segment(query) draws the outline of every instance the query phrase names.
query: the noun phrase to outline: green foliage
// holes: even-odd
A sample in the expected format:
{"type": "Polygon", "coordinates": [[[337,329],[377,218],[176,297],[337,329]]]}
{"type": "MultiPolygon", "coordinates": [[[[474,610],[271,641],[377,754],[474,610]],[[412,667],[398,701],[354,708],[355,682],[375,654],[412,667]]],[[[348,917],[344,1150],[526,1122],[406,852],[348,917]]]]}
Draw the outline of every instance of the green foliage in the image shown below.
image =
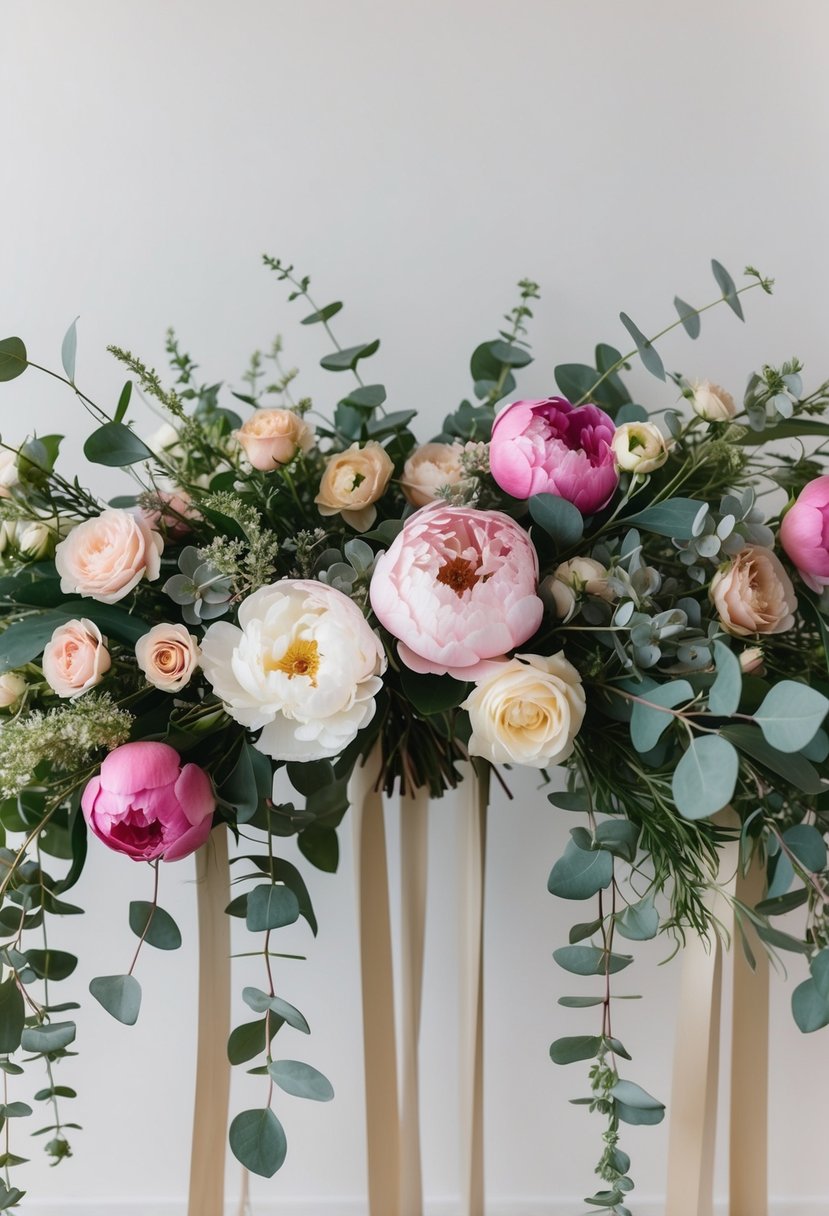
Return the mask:
{"type": "Polygon", "coordinates": [[[739,319],[744,321],[744,315],[735,284],[727,270],[716,260],[712,258],[711,267],[715,279],[723,294],[725,301],[739,319]]]}
{"type": "Polygon", "coordinates": [[[268,1072],[276,1084],[286,1092],[295,1096],[311,1100],[325,1102],[334,1098],[334,1090],[329,1080],[320,1072],[308,1064],[293,1060],[274,1060],[268,1066],[268,1072]]]}
{"type": "Polygon", "coordinates": [[[558,1039],[551,1044],[550,1055],[554,1063],[565,1064],[581,1061],[595,1057],[602,1048],[603,1041],[601,1036],[572,1036],[558,1039]]]}
{"type": "Polygon", "coordinates": [[[553,951],[553,958],[563,969],[577,975],[588,976],[602,975],[606,973],[614,974],[630,965],[633,960],[631,956],[608,953],[600,948],[583,946],[566,946],[553,951]]]}
{"type": "Polygon", "coordinates": [[[708,694],[708,705],[711,713],[718,716],[729,717],[736,713],[739,706],[742,689],[742,674],[739,662],[731,649],[718,639],[714,644],[714,653],[716,661],[717,674],[708,694]]]}
{"type": "Polygon", "coordinates": [[[656,745],[664,732],[675,720],[667,710],[691,701],[695,694],[687,680],[676,680],[649,690],[642,699],[633,703],[630,729],[632,743],[639,753],[650,752],[656,745]]]}
{"type": "Polygon", "coordinates": [[[119,422],[109,422],[100,427],[87,438],[84,444],[84,454],[90,462],[112,467],[125,467],[135,463],[152,459],[153,453],[141,439],[128,427],[119,422]]]}
{"type": "Polygon", "coordinates": [[[692,740],[676,766],[672,782],[672,791],[679,813],[689,820],[707,817],[724,808],[732,800],[739,770],[739,758],[735,748],[727,739],[719,735],[706,735],[692,740]]]}
{"type": "Polygon", "coordinates": [[[253,1173],[270,1179],[281,1167],[287,1154],[287,1141],[281,1124],[271,1109],[267,1108],[244,1111],[236,1115],[230,1124],[229,1139],[231,1150],[239,1162],[253,1173]]]}
{"type": "Polygon", "coordinates": [[[706,505],[699,500],[676,497],[649,507],[625,519],[626,524],[658,535],[686,541],[692,537],[695,522],[706,505]]]}
{"type": "Polygon", "coordinates": [[[9,381],[14,379],[25,371],[28,365],[28,360],[25,345],[19,337],[11,337],[0,341],[0,382],[9,381]]]}
{"type": "Polygon", "coordinates": [[[815,689],[794,680],[782,680],[772,687],[753,716],[760,727],[767,742],[776,749],[785,753],[798,752],[810,743],[821,726],[829,708],[829,700],[815,689]]]}
{"type": "Polygon", "coordinates": [[[615,1112],[619,1119],[633,1125],[651,1125],[660,1123],[664,1117],[665,1105],[654,1098],[638,1085],[630,1081],[619,1079],[609,1092],[614,1099],[615,1112]]]}
{"type": "Polygon", "coordinates": [[[674,304],[685,332],[692,340],[698,338],[701,328],[701,323],[698,311],[688,304],[677,295],[674,300],[674,304]]]}
{"type": "Polygon", "coordinates": [[[15,1051],[20,1045],[24,1027],[25,1015],[24,999],[13,975],[0,984],[0,1053],[7,1055],[15,1051]]]}
{"type": "Polygon", "coordinates": [[[148,944],[158,949],[168,951],[180,948],[182,941],[180,930],[171,915],[158,905],[147,901],[135,900],[129,904],[129,924],[133,933],[148,944]]]}
{"type": "Polygon", "coordinates": [[[665,378],[665,369],[661,358],[650,341],[627,315],[623,311],[620,315],[620,320],[636,345],[637,351],[644,367],[653,375],[664,382],[665,378]]]}
{"type": "Polygon", "coordinates": [[[289,886],[275,883],[257,885],[248,895],[246,921],[248,929],[252,932],[260,932],[280,928],[293,923],[298,919],[300,910],[298,899],[289,886]]]}
{"type": "Polygon", "coordinates": [[[97,977],[90,981],[89,988],[91,994],[112,1017],[126,1025],[134,1025],[137,1021],[141,1004],[141,986],[134,976],[127,974],[97,977]]]}
{"type": "Polygon", "coordinates": [[[77,347],[77,316],[67,330],[62,342],[61,353],[62,364],[67,377],[70,382],[74,382],[75,374],[77,347]]]}
{"type": "Polygon", "coordinates": [[[584,850],[572,839],[567,845],[564,854],[554,865],[548,879],[548,891],[562,898],[581,900],[589,898],[609,885],[613,876],[613,864],[610,854],[601,850],[593,852],[584,850]]]}
{"type": "Polygon", "coordinates": [[[558,548],[562,550],[572,548],[580,542],[584,531],[584,521],[578,509],[565,499],[552,494],[540,493],[529,499],[530,514],[534,522],[548,534],[558,548]]]}

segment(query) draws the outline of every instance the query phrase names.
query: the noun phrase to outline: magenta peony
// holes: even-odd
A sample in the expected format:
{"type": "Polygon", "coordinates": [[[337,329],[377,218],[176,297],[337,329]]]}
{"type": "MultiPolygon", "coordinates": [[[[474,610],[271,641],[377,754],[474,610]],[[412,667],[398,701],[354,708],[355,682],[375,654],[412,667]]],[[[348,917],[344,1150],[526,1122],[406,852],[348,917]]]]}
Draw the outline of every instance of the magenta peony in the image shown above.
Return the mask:
{"type": "Polygon", "coordinates": [[[476,680],[490,668],[489,660],[498,659],[533,635],[541,622],[543,606],[537,594],[538,558],[526,532],[511,517],[499,512],[433,504],[412,515],[387,552],[378,557],[370,589],[372,608],[383,625],[399,640],[399,656],[408,667],[420,673],[449,674],[463,680],[476,680]]]}
{"type": "Polygon", "coordinates": [[[782,547],[797,568],[800,576],[809,588],[819,594],[829,583],[829,476],[821,476],[808,483],[782,521],[779,534],[782,547]]]}
{"type": "Polygon", "coordinates": [[[116,748],[103,761],[99,775],[88,783],[82,797],[82,809],[89,827],[108,846],[137,860],[178,860],[197,850],[209,837],[216,800],[211,781],[203,769],[192,763],[182,766],[179,754],[169,745],[159,742],[131,742],[116,748]]]}
{"type": "Polygon", "coordinates": [[[615,428],[612,419],[595,405],[574,406],[564,398],[553,397],[541,400],[517,401],[507,406],[494,421],[490,449],[490,465],[493,478],[505,492],[517,499],[526,499],[538,493],[550,493],[570,501],[585,515],[593,514],[606,505],[617,487],[619,477],[612,445],[615,428]]]}

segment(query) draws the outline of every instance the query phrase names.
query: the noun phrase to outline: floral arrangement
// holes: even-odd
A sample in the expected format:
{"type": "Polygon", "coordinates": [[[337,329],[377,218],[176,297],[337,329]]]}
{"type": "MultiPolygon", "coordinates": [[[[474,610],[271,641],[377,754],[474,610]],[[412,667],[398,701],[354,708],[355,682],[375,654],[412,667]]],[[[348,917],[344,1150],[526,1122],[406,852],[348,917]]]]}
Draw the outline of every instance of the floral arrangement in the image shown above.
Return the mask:
{"type": "MultiPolygon", "coordinates": [[[[359,374],[380,343],[341,348],[330,327],[342,304],[316,305],[291,266],[264,259],[333,344],[321,365],[355,382],[320,416],[282,363],[282,343],[254,356],[231,408],[222,385],[201,385],[195,364],[170,331],[171,386],[126,349],[109,348],[130,374],[114,411],[103,409],[75,381],[76,326],[62,343],[63,380],[95,422],[84,448],[90,461],[129,470],[133,494],[106,504],[58,469],[59,435],[32,437],[0,447],[0,821],[9,838],[1,851],[0,1067],[6,1084],[0,1210],[16,1206],[24,1193],[10,1182],[9,1124],[32,1108],[16,1098],[24,1065],[46,1071],[34,1102],[50,1104],[46,1150],[56,1162],[70,1155],[64,1106],[75,1094],[54,1075],[70,1071],[75,1026],[52,986],[72,974],[77,958],[48,946],[48,919],[81,911],[67,901],[92,841],[150,865],[153,896],[128,909],[138,948],[127,973],[93,979],[90,994],[125,1025],[139,1017],[141,947],[177,948],[182,935],[158,901],[160,865],[192,854],[220,823],[232,828],[250,873],[227,910],[261,940],[263,985],[243,992],[255,1019],[231,1033],[229,1059],[263,1075],[263,1108],[234,1115],[229,1143],[243,1165],[271,1177],[285,1160],[286,1136],[274,1109],[274,1088],[321,1101],[334,1090],[312,1065],[278,1056],[276,1038],[309,1024],[274,988],[272,933],[300,917],[317,929],[306,879],[277,852],[280,838],[295,834],[309,864],[333,872],[353,767],[375,753],[384,790],[426,787],[434,797],[460,782],[470,757],[481,777],[520,764],[547,776],[565,765],[567,785],[548,794],[552,812],[576,815],[569,844],[550,870],[549,892],[596,908],[553,957],[570,976],[598,978],[600,990],[559,999],[595,1020],[594,1032],[556,1040],[550,1050],[556,1064],[589,1061],[589,1105],[605,1122],[594,1207],[629,1216],[630,1160],[619,1144],[621,1124],[658,1123],[665,1107],[628,1077],[629,1053],[612,1031],[616,975],[633,961],[616,944],[667,935],[674,942],[719,931],[705,894],[716,882],[720,847],[739,836],[743,866],[759,857],[769,876],[762,903],[734,908],[745,947],[798,953],[809,972],[792,992],[793,1017],[804,1032],[829,1024],[829,893],[826,849],[829,476],[822,474],[829,381],[806,393],[798,360],[752,373],[741,404],[718,385],[667,372],[654,343],[623,313],[632,351],[597,345],[594,364],[564,363],[553,370],[560,396],[516,400],[516,375],[532,361],[526,333],[538,287],[526,279],[500,333],[471,355],[472,396],[446,417],[441,433],[419,447],[415,411],[385,410],[386,391],[359,374]],[[635,357],[660,381],[660,406],[651,413],[631,399],[624,377],[635,357]],[[164,427],[145,441],[128,422],[135,390],[163,412],[164,427]],[[806,915],[801,937],[775,927],[774,918],[799,907],[806,915]]],[[[718,299],[742,319],[741,295],[772,283],[750,267],[743,288],[715,261],[718,299]]],[[[0,341],[0,380],[39,370],[18,337],[0,341]]],[[[675,299],[678,325],[696,339],[703,311],[675,299]]]]}

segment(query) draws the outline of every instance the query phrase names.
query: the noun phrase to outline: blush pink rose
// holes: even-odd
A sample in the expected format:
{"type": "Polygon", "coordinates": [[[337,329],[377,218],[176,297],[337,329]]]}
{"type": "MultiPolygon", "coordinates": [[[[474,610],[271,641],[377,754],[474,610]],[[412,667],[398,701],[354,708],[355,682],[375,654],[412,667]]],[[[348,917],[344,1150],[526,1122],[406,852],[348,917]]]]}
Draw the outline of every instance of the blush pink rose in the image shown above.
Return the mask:
{"type": "Polygon", "coordinates": [[[142,508],[142,516],[150,528],[156,531],[163,531],[170,539],[180,539],[191,531],[190,520],[201,520],[201,515],[193,505],[189,492],[181,490],[159,490],[154,497],[158,500],[158,507],[142,508]]]}
{"type": "Polygon", "coordinates": [[[378,557],[370,587],[371,605],[380,622],[399,640],[399,657],[411,669],[420,673],[449,674],[461,680],[475,680],[491,668],[490,660],[499,659],[532,636],[540,625],[544,605],[537,594],[538,558],[527,534],[512,518],[500,512],[433,504],[413,513],[386,553],[378,557]]]}
{"type": "Polygon", "coordinates": [[[829,474],[816,478],[807,484],[792,507],[783,517],[779,534],[783,549],[797,568],[801,578],[809,588],[819,594],[829,583],[829,474]]]}
{"type": "Polygon", "coordinates": [[[490,468],[496,483],[512,497],[522,500],[539,493],[549,493],[571,501],[584,515],[594,514],[608,503],[618,485],[619,475],[612,446],[615,427],[611,418],[592,403],[576,407],[560,396],[545,399],[520,401],[508,405],[495,420],[490,445],[490,468]]]}
{"type": "Polygon", "coordinates": [[[83,813],[90,828],[107,846],[136,860],[178,860],[197,850],[209,837],[216,800],[210,779],[203,769],[193,763],[182,766],[179,754],[169,745],[159,742],[131,742],[114,749],[102,763],[99,776],[94,777],[85,788],[81,802],[83,813]]]}
{"type": "Polygon", "coordinates": [[[99,515],[76,526],[55,550],[55,563],[63,592],[93,598],[99,602],[112,604],[124,598],[144,577],[151,582],[159,577],[163,539],[140,514],[120,509],[106,509],[99,515]]]}
{"type": "Polygon", "coordinates": [[[73,699],[81,695],[99,683],[112,664],[110,655],[99,628],[90,620],[84,618],[71,620],[55,629],[43,652],[42,669],[44,677],[53,691],[60,697],[73,699]]]}
{"type": "Polygon", "coordinates": [[[781,562],[771,550],[758,545],[746,545],[714,576],[709,589],[710,598],[725,629],[736,636],[745,636],[753,634],[775,634],[785,632],[794,627],[797,600],[793,585],[781,562]]]}

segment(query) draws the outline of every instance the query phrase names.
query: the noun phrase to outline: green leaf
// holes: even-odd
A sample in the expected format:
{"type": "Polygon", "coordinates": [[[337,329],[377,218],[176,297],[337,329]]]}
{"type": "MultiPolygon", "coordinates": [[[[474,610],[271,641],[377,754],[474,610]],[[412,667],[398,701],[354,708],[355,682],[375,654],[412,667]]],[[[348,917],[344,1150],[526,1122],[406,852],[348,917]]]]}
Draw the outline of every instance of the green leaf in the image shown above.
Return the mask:
{"type": "Polygon", "coordinates": [[[742,689],[742,673],[739,661],[730,648],[718,639],[714,644],[714,652],[717,674],[708,694],[708,706],[711,713],[717,716],[729,717],[736,713],[739,706],[742,689]]]}
{"type": "Polygon", "coordinates": [[[600,848],[630,863],[635,860],[640,832],[639,826],[626,819],[620,818],[602,821],[597,825],[596,832],[595,846],[600,848]]]}
{"type": "Polygon", "coordinates": [[[88,599],[67,599],[61,607],[31,615],[14,622],[0,633],[0,671],[7,671],[24,665],[41,654],[55,629],[75,617],[89,617],[109,636],[132,645],[150,628],[146,623],[115,605],[102,604],[88,599]]]}
{"type": "Polygon", "coordinates": [[[590,799],[585,791],[556,791],[547,795],[548,801],[557,808],[573,812],[584,812],[590,809],[590,799]]]}
{"type": "Polygon", "coordinates": [[[582,515],[574,505],[565,499],[549,493],[541,493],[529,498],[529,509],[532,520],[549,535],[560,549],[566,549],[578,544],[583,535],[584,523],[582,515]]]}
{"type": "Polygon", "coordinates": [[[247,928],[252,932],[259,932],[283,927],[295,922],[299,916],[299,903],[293,891],[287,885],[267,883],[258,885],[249,892],[246,919],[247,928]]]}
{"type": "Polygon", "coordinates": [[[235,1066],[246,1062],[262,1053],[265,1049],[266,1037],[266,1018],[260,1018],[252,1022],[241,1024],[232,1030],[228,1040],[227,1053],[230,1064],[235,1066]]]}
{"type": "Polygon", "coordinates": [[[404,665],[401,669],[401,683],[407,699],[417,712],[425,716],[442,713],[459,706],[469,693],[470,684],[445,675],[440,676],[416,673],[404,665]]]}
{"type": "Polygon", "coordinates": [[[598,1006],[604,1004],[604,998],[600,996],[563,996],[558,998],[557,1003],[563,1007],[572,1008],[585,1008],[598,1006]]]}
{"type": "Polygon", "coordinates": [[[791,1000],[793,1017],[799,1029],[804,1033],[810,1033],[829,1025],[829,998],[819,987],[815,980],[810,978],[797,986],[793,991],[791,1000]]]}
{"type": "Polygon", "coordinates": [[[139,462],[152,459],[153,454],[144,442],[128,427],[121,423],[107,422],[91,433],[84,444],[84,454],[91,462],[110,467],[123,467],[139,462]]]}
{"type": "MultiPolygon", "coordinates": [[[[723,728],[720,735],[730,740],[740,749],[774,773],[804,792],[811,794],[820,794],[824,788],[819,774],[813,765],[800,754],[782,752],[767,743],[759,728],[745,724],[734,724],[723,728]]],[[[2,635],[0,635],[0,648],[2,645],[2,635]]]]}
{"type": "Polygon", "coordinates": [[[300,915],[305,918],[314,936],[318,935],[318,926],[311,898],[305,881],[298,869],[292,863],[280,858],[274,860],[274,872],[276,880],[283,883],[293,891],[298,903],[300,915]]]}
{"type": "Polygon", "coordinates": [[[44,1024],[24,1029],[22,1033],[21,1043],[23,1050],[38,1054],[48,1054],[64,1049],[74,1041],[76,1033],[76,1025],[72,1022],[61,1022],[44,1024]]]}
{"type": "Polygon", "coordinates": [[[602,919],[598,918],[590,922],[573,925],[569,931],[568,938],[570,944],[576,944],[591,937],[600,930],[602,923],[602,919]]]}
{"type": "Polygon", "coordinates": [[[579,847],[572,839],[567,845],[564,854],[554,865],[549,876],[547,887],[549,892],[561,898],[581,900],[591,898],[600,890],[609,886],[613,877],[613,863],[611,855],[605,851],[586,852],[579,847]]]}
{"type": "Polygon", "coordinates": [[[127,381],[124,385],[120,394],[116,408],[113,421],[116,423],[121,423],[126,415],[131,398],[133,385],[132,381],[127,381]]]}
{"type": "Polygon", "coordinates": [[[602,1036],[572,1036],[560,1038],[553,1042],[550,1047],[550,1055],[553,1062],[562,1065],[594,1058],[599,1052],[602,1046],[602,1036]]]}
{"type": "Polygon", "coordinates": [[[67,978],[74,972],[78,962],[77,957],[67,952],[51,949],[47,950],[31,949],[25,952],[25,957],[28,964],[39,978],[59,981],[67,978]]]}
{"type": "Polygon", "coordinates": [[[808,892],[805,887],[801,887],[794,891],[774,897],[765,899],[756,904],[755,910],[759,915],[772,917],[786,914],[800,907],[807,902],[808,892]]]}
{"type": "Polygon", "coordinates": [[[825,868],[827,859],[827,850],[825,840],[818,828],[812,825],[800,824],[791,827],[784,832],[782,838],[787,847],[794,855],[804,868],[814,873],[819,873],[825,868]]]}
{"type": "Polygon", "coordinates": [[[296,1060],[274,1060],[268,1066],[268,1073],[279,1087],[291,1095],[316,1101],[330,1101],[334,1096],[334,1090],[330,1082],[321,1072],[309,1065],[296,1060]]]}
{"type": "Polygon", "coordinates": [[[511,368],[522,368],[532,363],[532,355],[524,348],[499,339],[489,343],[489,351],[493,359],[500,365],[505,365],[511,368]]]}
{"type": "Polygon", "coordinates": [[[694,820],[707,817],[726,806],[733,796],[739,769],[739,757],[733,745],[720,735],[709,735],[693,739],[676,766],[672,782],[672,790],[677,809],[684,818],[694,820]]]}
{"type": "Polygon", "coordinates": [[[370,357],[376,352],[380,344],[379,339],[372,342],[336,351],[322,358],[319,363],[324,369],[336,372],[354,370],[360,360],[370,357]]]}
{"type": "Polygon", "coordinates": [[[369,422],[366,429],[369,437],[374,439],[405,429],[411,420],[417,416],[417,410],[402,410],[380,416],[369,422]]]}
{"type": "Polygon", "coordinates": [[[735,284],[727,270],[716,260],[712,258],[711,269],[716,281],[728,305],[741,321],[745,319],[735,284]]]}
{"type": "Polygon", "coordinates": [[[300,851],[309,862],[321,871],[328,873],[335,873],[338,867],[339,859],[339,842],[336,830],[332,827],[316,824],[311,824],[297,835],[297,844],[300,851]]]}
{"type": "Polygon", "coordinates": [[[699,500],[677,497],[647,508],[621,522],[633,527],[638,527],[656,534],[680,540],[691,540],[694,521],[705,504],[699,500]]]}
{"type": "Polygon", "coordinates": [[[829,948],[825,948],[814,955],[810,962],[810,970],[814,981],[819,991],[825,998],[829,999],[829,948]]]}
{"type": "Polygon", "coordinates": [[[235,1116],[229,1127],[229,1141],[232,1152],[239,1162],[252,1173],[268,1178],[272,1177],[284,1163],[287,1151],[287,1141],[281,1124],[272,1110],[266,1108],[259,1110],[247,1110],[235,1116]]]}
{"type": "Polygon", "coordinates": [[[767,742],[778,750],[787,753],[797,752],[810,743],[821,726],[829,708],[829,700],[819,692],[805,684],[791,680],[782,680],[773,686],[753,715],[754,720],[758,723],[767,742]]]}
{"type": "Polygon", "coordinates": [[[650,341],[627,315],[622,312],[619,318],[635,343],[643,366],[653,375],[660,380],[665,381],[665,372],[662,360],[650,341]]]}
{"type": "Polygon", "coordinates": [[[11,337],[0,341],[0,382],[12,380],[23,373],[28,365],[27,354],[25,346],[21,339],[17,337],[11,337]]]}
{"type": "Polygon", "coordinates": [[[66,332],[62,342],[61,353],[62,364],[68,380],[74,383],[77,348],[77,316],[66,332]]]}
{"type": "Polygon", "coordinates": [[[581,399],[589,399],[593,389],[600,377],[600,372],[588,365],[572,363],[555,366],[554,371],[554,377],[559,390],[564,397],[571,402],[575,402],[581,399]]]}
{"type": "Polygon", "coordinates": [[[340,403],[361,410],[371,411],[382,405],[388,396],[384,385],[363,385],[350,392],[340,403]]]}
{"type": "Polygon", "coordinates": [[[565,946],[554,951],[553,957],[559,966],[573,974],[586,976],[603,975],[606,969],[611,974],[621,971],[633,961],[632,956],[613,954],[609,954],[607,969],[605,964],[606,953],[598,947],[576,946],[565,946]]]}
{"type": "Polygon", "coordinates": [[[308,325],[326,322],[342,310],[343,305],[341,301],[333,302],[310,314],[301,320],[299,324],[308,325]]]}
{"type": "Polygon", "coordinates": [[[27,1103],[21,1102],[14,1102],[6,1104],[0,1104],[0,1118],[28,1117],[33,1113],[32,1109],[27,1103]]]}
{"type": "Polygon", "coordinates": [[[655,747],[664,732],[675,720],[674,716],[666,710],[675,708],[678,704],[690,702],[695,694],[688,680],[677,680],[666,684],[660,685],[644,694],[642,699],[633,703],[630,728],[631,740],[636,749],[640,754],[648,752],[655,747]],[[664,708],[652,708],[657,705],[664,708]]]}
{"type": "Polygon", "coordinates": [[[236,763],[219,790],[220,796],[236,810],[237,822],[246,823],[253,818],[262,803],[272,795],[273,774],[270,759],[243,739],[236,763]]]}
{"type": "Polygon", "coordinates": [[[153,904],[148,901],[136,900],[129,904],[129,925],[134,934],[155,948],[168,951],[180,948],[182,941],[181,933],[173,917],[157,904],[153,913],[153,904]]]}
{"type": "Polygon", "coordinates": [[[7,1187],[4,1182],[0,1179],[0,1211],[4,1211],[18,1205],[21,1199],[25,1196],[26,1192],[14,1187],[7,1187]]]}
{"type": "Polygon", "coordinates": [[[674,305],[679,316],[684,329],[691,339],[696,339],[699,335],[701,327],[701,320],[699,315],[693,307],[677,296],[674,298],[674,305]]]}
{"type": "Polygon", "coordinates": [[[25,1016],[24,999],[12,975],[0,985],[0,1053],[9,1054],[15,1051],[20,1045],[24,1026],[25,1016]]]}
{"type": "Polygon", "coordinates": [[[286,1023],[303,1033],[310,1034],[310,1029],[304,1015],[293,1005],[279,997],[270,995],[253,987],[245,987],[242,994],[244,1002],[256,1012],[264,1012],[269,1010],[275,1013],[286,1023]]]}
{"type": "Polygon", "coordinates": [[[638,903],[628,906],[616,919],[616,927],[620,935],[630,940],[640,941],[653,939],[657,934],[659,929],[659,916],[654,904],[652,897],[647,897],[638,903]]]}
{"type": "Polygon", "coordinates": [[[666,1107],[635,1083],[621,1079],[609,1091],[615,1102],[616,1113],[620,1119],[630,1124],[656,1124],[662,1121],[666,1107]]]}
{"type": "Polygon", "coordinates": [[[93,997],[117,1020],[126,1025],[134,1025],[138,1018],[141,1002],[141,988],[139,982],[132,975],[114,975],[97,977],[90,981],[89,990],[93,997]]]}

